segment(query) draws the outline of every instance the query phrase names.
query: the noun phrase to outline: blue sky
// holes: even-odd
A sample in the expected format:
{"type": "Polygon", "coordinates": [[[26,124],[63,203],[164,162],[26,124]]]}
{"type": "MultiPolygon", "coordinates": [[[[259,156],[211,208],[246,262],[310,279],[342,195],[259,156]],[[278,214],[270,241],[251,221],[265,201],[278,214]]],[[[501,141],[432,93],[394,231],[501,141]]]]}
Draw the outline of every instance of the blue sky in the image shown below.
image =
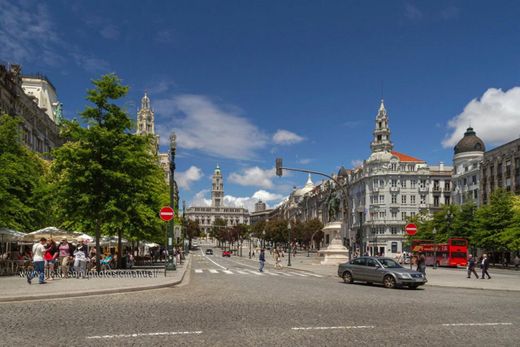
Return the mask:
{"type": "Polygon", "coordinates": [[[431,164],[451,163],[453,146],[470,123],[489,148],[520,136],[520,20],[520,1],[201,1],[57,1],[49,2],[0,0],[0,61],[21,64],[25,73],[41,72],[48,76],[56,87],[67,118],[75,118],[85,106],[85,91],[91,86],[89,81],[106,72],[116,72],[131,89],[123,103],[134,119],[143,93],[147,90],[156,113],[156,126],[164,141],[173,129],[179,137],[177,167],[182,199],[201,203],[209,197],[210,177],[216,164],[220,164],[225,178],[225,190],[229,204],[243,204],[248,208],[259,196],[273,206],[296,185],[303,185],[307,177],[296,174],[283,178],[273,177],[274,157],[283,157],[287,166],[301,167],[333,173],[342,165],[352,167],[369,156],[372,128],[382,94],[390,117],[391,138],[397,150],[424,160],[431,164]]]}

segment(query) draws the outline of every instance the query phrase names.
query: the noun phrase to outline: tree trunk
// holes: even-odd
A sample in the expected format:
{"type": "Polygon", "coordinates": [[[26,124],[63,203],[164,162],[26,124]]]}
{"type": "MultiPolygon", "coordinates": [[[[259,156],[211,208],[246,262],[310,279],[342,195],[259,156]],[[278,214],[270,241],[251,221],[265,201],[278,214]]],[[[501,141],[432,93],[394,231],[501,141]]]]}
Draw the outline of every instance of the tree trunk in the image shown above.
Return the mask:
{"type": "Polygon", "coordinates": [[[118,257],[117,265],[118,269],[121,269],[122,267],[122,230],[118,230],[118,244],[117,259],[118,257]]]}
{"type": "Polygon", "coordinates": [[[100,238],[101,238],[100,231],[100,224],[98,219],[96,219],[95,226],[95,236],[96,244],[95,242],[96,252],[96,271],[100,273],[101,267],[100,263],[101,259],[101,255],[100,238]]]}

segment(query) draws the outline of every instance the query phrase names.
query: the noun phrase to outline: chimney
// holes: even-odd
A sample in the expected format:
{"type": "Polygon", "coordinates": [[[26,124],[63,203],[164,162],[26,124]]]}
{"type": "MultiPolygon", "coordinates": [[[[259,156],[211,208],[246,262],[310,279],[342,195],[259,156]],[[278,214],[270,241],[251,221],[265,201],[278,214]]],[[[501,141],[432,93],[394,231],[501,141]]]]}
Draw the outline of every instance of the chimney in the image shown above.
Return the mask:
{"type": "Polygon", "coordinates": [[[444,163],[442,162],[441,161],[439,167],[440,171],[443,171],[444,169],[444,163]]]}

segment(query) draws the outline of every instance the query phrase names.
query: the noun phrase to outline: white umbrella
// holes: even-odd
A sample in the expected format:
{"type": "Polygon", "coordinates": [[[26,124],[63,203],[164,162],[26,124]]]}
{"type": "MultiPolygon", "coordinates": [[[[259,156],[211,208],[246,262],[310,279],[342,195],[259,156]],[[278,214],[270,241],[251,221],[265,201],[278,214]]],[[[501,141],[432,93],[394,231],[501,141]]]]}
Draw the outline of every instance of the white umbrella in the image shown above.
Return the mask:
{"type": "Polygon", "coordinates": [[[2,240],[2,241],[17,240],[22,238],[27,234],[13,230],[13,229],[4,228],[0,228],[0,236],[2,240]]]}
{"type": "Polygon", "coordinates": [[[24,239],[32,240],[36,240],[42,237],[48,238],[52,238],[67,237],[67,236],[74,237],[74,234],[70,232],[51,226],[52,227],[48,227],[41,229],[35,231],[27,234],[24,239]]]}
{"type": "Polygon", "coordinates": [[[94,238],[86,234],[83,233],[76,236],[76,239],[82,239],[87,243],[92,243],[94,240],[94,238]]]}

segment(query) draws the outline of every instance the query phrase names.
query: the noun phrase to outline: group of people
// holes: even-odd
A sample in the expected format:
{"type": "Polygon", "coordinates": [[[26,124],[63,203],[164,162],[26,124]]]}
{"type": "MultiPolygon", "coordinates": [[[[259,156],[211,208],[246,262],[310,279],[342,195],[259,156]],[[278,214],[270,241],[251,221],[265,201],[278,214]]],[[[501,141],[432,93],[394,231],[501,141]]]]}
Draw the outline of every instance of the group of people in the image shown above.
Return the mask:
{"type": "Polygon", "coordinates": [[[87,264],[89,257],[88,249],[83,239],[78,239],[78,244],[75,246],[68,242],[64,237],[58,245],[53,239],[46,240],[43,236],[39,242],[33,245],[32,250],[32,271],[27,271],[27,281],[30,285],[34,277],[38,276],[39,284],[45,284],[47,280],[52,280],[54,275],[60,270],[62,274],[66,279],[69,275],[70,265],[72,265],[77,274],[82,277],[85,277],[87,264]]]}
{"type": "Polygon", "coordinates": [[[475,269],[478,263],[481,269],[481,279],[485,279],[486,275],[488,279],[492,279],[488,272],[489,267],[490,263],[486,253],[484,254],[477,260],[476,261],[472,254],[469,254],[468,258],[467,269],[467,278],[471,278],[471,274],[474,274],[477,279],[479,278],[479,277],[475,269]]]}
{"type": "MultiPolygon", "coordinates": [[[[34,277],[38,276],[39,284],[44,284],[56,277],[69,278],[72,273],[77,278],[86,278],[87,272],[96,266],[96,248],[91,246],[90,250],[82,238],[77,239],[77,243],[75,246],[64,237],[59,244],[52,239],[47,239],[42,237],[39,242],[33,245],[30,259],[25,267],[27,281],[30,285],[34,277]]],[[[100,264],[102,269],[109,269],[114,265],[117,260],[117,255],[102,255],[100,264]]],[[[127,266],[131,268],[133,264],[133,255],[128,252],[127,266]]]]}

